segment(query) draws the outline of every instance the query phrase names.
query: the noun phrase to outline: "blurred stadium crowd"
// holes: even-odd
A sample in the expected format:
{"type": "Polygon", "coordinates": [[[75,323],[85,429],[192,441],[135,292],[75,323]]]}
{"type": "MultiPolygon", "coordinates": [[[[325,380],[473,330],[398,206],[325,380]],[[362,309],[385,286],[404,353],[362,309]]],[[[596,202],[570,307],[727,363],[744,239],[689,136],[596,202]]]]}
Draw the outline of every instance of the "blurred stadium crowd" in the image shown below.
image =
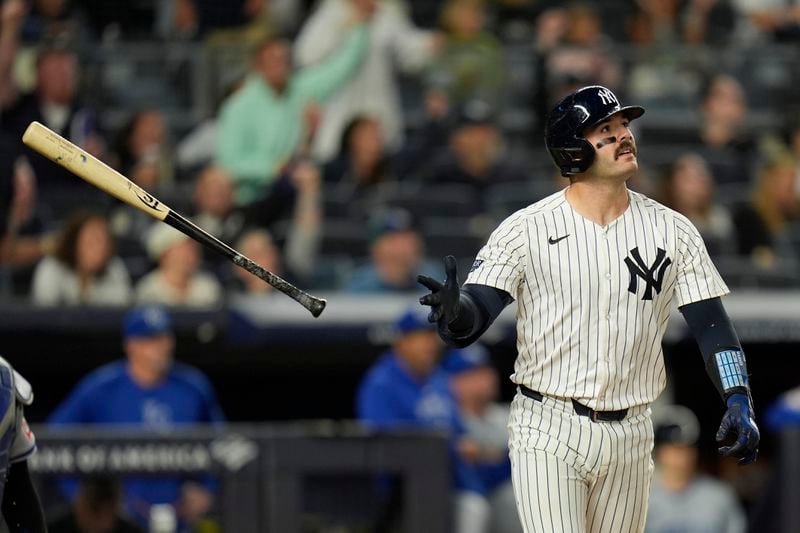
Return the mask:
{"type": "Polygon", "coordinates": [[[1,297],[30,300],[40,305],[154,302],[204,307],[218,305],[232,292],[265,292],[269,287],[203,253],[195,244],[95,190],[21,145],[20,136],[31,120],[39,120],[97,156],[178,211],[267,267],[310,289],[361,292],[415,292],[414,275],[448,252],[468,263],[499,219],[565,185],[542,148],[541,127],[544,113],[564,93],[580,85],[601,82],[649,111],[636,127],[642,168],[630,185],[687,215],[699,228],[726,280],[733,286],[798,286],[800,231],[797,223],[800,157],[800,114],[793,90],[798,80],[798,10],[781,1],[730,0],[559,2],[515,0],[475,1],[274,0],[127,2],[80,0],[5,0],[2,5],[0,52],[1,297]]]}
{"type": "MultiPolygon", "coordinates": [[[[800,79],[800,6],[788,0],[617,0],[561,2],[546,0],[151,0],[0,0],[0,302],[24,302],[39,306],[166,304],[197,309],[220,308],[232,294],[269,297],[272,287],[201,249],[196,242],[105,195],[21,145],[21,134],[36,119],[90,152],[178,211],[268,269],[309,290],[413,295],[422,291],[415,281],[418,272],[441,278],[440,257],[451,252],[467,266],[491,231],[507,215],[565,186],[543,147],[542,129],[545,113],[561,96],[584,84],[600,83],[648,111],[635,125],[641,168],[629,185],[686,215],[698,227],[717,266],[731,287],[800,287],[800,101],[794,93],[800,79]]],[[[744,531],[744,516],[729,490],[701,484],[696,501],[717,503],[676,512],[668,491],[694,483],[696,420],[661,434],[668,447],[657,454],[664,478],[664,507],[652,506],[654,518],[718,513],[697,519],[730,521],[727,531],[744,531]]],[[[483,407],[497,396],[495,377],[483,375],[461,385],[483,407]]],[[[119,486],[97,479],[82,496],[107,501],[121,498],[119,486]]],[[[504,424],[486,419],[477,433],[495,444],[504,424]]],[[[212,504],[208,492],[197,491],[193,502],[204,511],[212,504]]],[[[379,425],[391,414],[360,412],[361,418],[379,425]]],[[[397,324],[404,333],[425,329],[422,323],[397,324]]],[[[208,393],[204,378],[192,375],[196,388],[208,393]]],[[[428,378],[443,383],[437,367],[428,378]]],[[[463,457],[478,453],[467,445],[463,457]]]]}

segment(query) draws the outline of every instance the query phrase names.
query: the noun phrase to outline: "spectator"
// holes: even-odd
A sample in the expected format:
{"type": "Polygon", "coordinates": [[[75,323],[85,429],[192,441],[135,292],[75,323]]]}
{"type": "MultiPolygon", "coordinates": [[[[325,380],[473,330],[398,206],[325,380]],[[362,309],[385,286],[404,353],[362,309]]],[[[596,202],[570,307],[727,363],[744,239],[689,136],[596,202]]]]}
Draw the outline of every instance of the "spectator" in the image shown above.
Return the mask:
{"type": "Polygon", "coordinates": [[[220,108],[223,102],[241,88],[243,81],[240,77],[225,85],[223,92],[210,116],[194,124],[192,128],[178,143],[175,150],[176,162],[181,176],[192,173],[213,163],[214,154],[218,141],[219,122],[218,117],[220,108]]]}
{"type": "Polygon", "coordinates": [[[66,0],[33,0],[30,4],[30,9],[22,27],[22,41],[30,43],[34,43],[49,39],[76,40],[82,38],[82,28],[74,12],[73,5],[66,0]]]}
{"type": "MultiPolygon", "coordinates": [[[[292,276],[283,271],[280,258],[280,254],[270,234],[265,230],[249,230],[236,242],[236,249],[240,251],[245,255],[267,270],[291,282],[292,276]]],[[[260,294],[271,294],[274,287],[240,267],[234,267],[235,278],[235,286],[238,292],[255,295],[260,294]]]]}
{"type": "Polygon", "coordinates": [[[718,46],[727,44],[730,40],[731,32],[735,24],[735,12],[729,4],[720,0],[691,0],[685,4],[681,13],[682,31],[682,38],[684,43],[691,45],[709,44],[718,46]]]}
{"type": "Polygon", "coordinates": [[[459,105],[468,100],[478,98],[488,101],[495,106],[499,106],[502,100],[502,93],[505,76],[503,50],[498,40],[484,29],[486,16],[483,0],[449,0],[443,7],[441,25],[445,33],[445,41],[441,54],[430,70],[429,85],[444,91],[452,105],[459,105]]]}
{"type": "Polygon", "coordinates": [[[380,124],[376,118],[361,114],[348,123],[342,134],[339,153],[337,157],[325,165],[323,173],[325,183],[333,184],[352,189],[354,196],[376,184],[394,180],[390,168],[391,160],[381,131],[380,124]]]}
{"type": "Polygon", "coordinates": [[[199,173],[194,191],[193,221],[202,228],[224,242],[229,243],[237,239],[243,230],[245,222],[244,214],[234,206],[233,182],[229,174],[222,169],[210,164],[199,173]]]}
{"type": "Polygon", "coordinates": [[[269,0],[228,0],[224,2],[213,0],[171,0],[164,3],[160,18],[161,34],[176,37],[197,36],[215,44],[223,44],[254,45],[272,34],[273,30],[269,14],[269,0]]]}
{"type": "Polygon", "coordinates": [[[714,179],[707,164],[701,156],[690,153],[682,156],[675,161],[664,185],[663,204],[686,216],[698,230],[703,238],[709,253],[713,256],[734,254],[736,249],[735,241],[736,237],[731,212],[715,199],[714,179]]]}
{"type": "Polygon", "coordinates": [[[33,278],[31,296],[33,302],[38,305],[50,306],[63,305],[101,305],[120,306],[127,305],[131,298],[131,281],[123,262],[115,255],[114,240],[110,232],[106,218],[102,215],[90,213],[76,213],[67,223],[56,245],[54,254],[44,257],[36,267],[33,278]]]}
{"type": "MultiPolygon", "coordinates": [[[[48,418],[50,426],[91,425],[118,427],[122,425],[137,427],[144,431],[160,431],[178,426],[207,423],[222,423],[224,418],[213,389],[207,378],[195,368],[172,361],[175,343],[170,315],[160,306],[132,308],[125,316],[123,328],[125,360],[115,361],[97,369],[84,378],[48,418]]],[[[208,513],[212,505],[214,483],[207,479],[198,480],[169,476],[127,476],[123,480],[126,511],[141,524],[146,524],[150,505],[164,503],[174,504],[184,522],[192,524],[208,513]]],[[[62,487],[71,499],[75,497],[77,484],[74,480],[64,480],[62,487]]]]}
{"type": "Polygon", "coordinates": [[[485,349],[478,344],[461,350],[452,350],[445,355],[442,367],[449,373],[451,387],[457,400],[467,435],[476,445],[475,467],[486,489],[491,508],[490,533],[521,533],[522,529],[517,513],[511,480],[511,466],[509,457],[507,428],[510,408],[507,404],[499,403],[499,382],[496,370],[492,367],[485,349]]]}
{"type": "Polygon", "coordinates": [[[1,205],[0,212],[6,217],[4,231],[1,230],[4,224],[0,223],[0,264],[8,266],[11,279],[11,286],[6,288],[16,295],[28,295],[35,265],[53,246],[53,238],[51,234],[51,219],[49,211],[38,199],[35,180],[31,168],[24,157],[20,157],[13,166],[10,195],[8,209],[1,205]]]}
{"type": "Polygon", "coordinates": [[[767,162],[759,173],[750,204],[743,206],[734,213],[734,221],[736,228],[739,253],[751,258],[756,265],[766,270],[771,270],[780,266],[782,262],[796,260],[797,256],[790,233],[790,221],[798,215],[797,186],[797,172],[793,159],[787,156],[778,156],[767,162]]]}
{"type": "Polygon", "coordinates": [[[156,7],[164,2],[108,2],[108,0],[75,0],[74,2],[86,18],[92,33],[92,37],[98,40],[103,39],[122,39],[130,41],[153,39],[156,20],[156,7]]]}
{"type": "Polygon", "coordinates": [[[152,260],[158,263],[157,268],[142,278],[137,284],[135,290],[136,301],[140,303],[156,303],[173,306],[206,307],[219,306],[222,302],[222,288],[215,277],[200,270],[201,262],[201,251],[198,243],[177,230],[165,224],[156,224],[151,231],[147,243],[147,250],[152,260]]]}
{"type": "MultiPolygon", "coordinates": [[[[181,197],[171,198],[176,189],[173,180],[174,167],[168,129],[163,115],[159,110],[151,109],[135,113],[119,133],[115,155],[116,161],[115,166],[132,181],[155,196],[167,202],[173,209],[182,210],[187,199],[181,197]]],[[[152,266],[146,257],[146,239],[154,225],[155,220],[147,214],[118,202],[111,208],[109,216],[110,226],[119,246],[120,253],[134,279],[140,279],[152,266]]]]}
{"type": "MultiPolygon", "coordinates": [[[[295,209],[295,217],[289,228],[284,246],[285,253],[283,257],[269,232],[263,229],[252,229],[245,232],[237,242],[236,249],[266,269],[293,283],[299,280],[307,280],[313,276],[320,235],[320,216],[312,214],[308,215],[303,214],[305,207],[298,205],[295,209]],[[313,218],[313,220],[304,220],[304,218],[313,218]]],[[[259,294],[271,292],[273,287],[240,267],[233,267],[236,280],[235,285],[246,293],[259,294]]]]}
{"type": "Polygon", "coordinates": [[[423,239],[414,224],[410,213],[401,209],[391,209],[386,212],[378,214],[371,223],[370,250],[371,262],[354,272],[345,290],[354,293],[416,293],[421,291],[416,281],[417,274],[435,270],[424,262],[423,239]]]}
{"type": "Polygon", "coordinates": [[[395,156],[393,166],[400,180],[418,180],[423,169],[434,159],[448,148],[448,140],[452,127],[450,103],[446,94],[438,89],[430,89],[424,96],[424,114],[421,126],[409,137],[401,150],[395,156]]]}
{"type": "Polygon", "coordinates": [[[32,92],[22,94],[11,72],[18,50],[21,28],[26,9],[26,3],[20,0],[5,0],[0,9],[0,132],[13,139],[18,153],[26,153],[32,166],[44,202],[52,208],[58,217],[90,203],[96,206],[108,204],[108,196],[75,177],[69,172],[22,145],[20,138],[31,121],[39,121],[99,158],[104,152],[104,141],[98,129],[95,117],[90,110],[79,105],[77,97],[79,71],[77,57],[72,51],[62,45],[51,44],[40,51],[36,60],[36,77],[35,88],[32,92]]]}
{"type": "Polygon", "coordinates": [[[220,116],[219,143],[217,149],[217,158],[220,166],[230,172],[236,184],[236,200],[239,205],[248,204],[266,195],[286,164],[303,144],[308,133],[306,112],[314,103],[323,103],[352,75],[366,52],[369,31],[363,22],[370,14],[360,9],[356,24],[343,45],[323,63],[291,73],[290,61],[291,51],[288,42],[277,38],[270,39],[260,46],[255,57],[254,72],[241,89],[231,96],[223,105],[220,116]]]}
{"type": "Polygon", "coordinates": [[[604,32],[602,19],[595,5],[587,2],[577,2],[569,5],[566,9],[556,8],[543,12],[540,16],[541,21],[538,25],[536,46],[540,72],[544,74],[539,91],[535,96],[538,100],[535,107],[543,118],[542,110],[552,109],[553,105],[568,93],[582,85],[599,84],[614,89],[620,87],[622,74],[618,56],[613,50],[613,43],[604,32]]]}
{"type": "Polygon", "coordinates": [[[134,114],[121,131],[117,149],[118,165],[120,171],[135,183],[144,189],[152,193],[157,192],[157,188],[173,179],[174,172],[172,162],[173,158],[170,143],[170,134],[164,116],[158,109],[147,109],[134,114]]]}
{"type": "Polygon", "coordinates": [[[710,44],[722,45],[727,43],[734,22],[734,14],[728,3],[717,0],[691,0],[684,2],[673,0],[641,0],[636,3],[633,16],[628,20],[628,38],[639,46],[650,46],[662,49],[673,49],[681,44],[694,45],[710,44]]]}
{"type": "Polygon", "coordinates": [[[373,115],[389,150],[395,150],[401,147],[404,129],[402,109],[393,69],[398,67],[407,74],[417,72],[431,60],[439,47],[439,40],[433,32],[419,30],[411,24],[402,1],[386,0],[324,0],[306,21],[297,39],[294,52],[300,67],[315,65],[341,46],[347,35],[330,29],[344,27],[358,10],[375,11],[369,22],[370,40],[367,55],[353,77],[327,101],[323,109],[323,120],[315,137],[313,153],[319,160],[328,161],[343,150],[340,142],[347,125],[359,116],[373,115]]]}
{"type": "Polygon", "coordinates": [[[144,533],[144,529],[129,520],[122,515],[122,490],[119,481],[111,476],[86,476],[80,481],[75,498],[69,510],[64,515],[59,516],[48,524],[48,533],[144,533]]]}
{"type": "Polygon", "coordinates": [[[638,46],[674,47],[679,45],[679,35],[678,21],[680,14],[680,6],[678,0],[642,0],[635,3],[632,14],[628,22],[628,37],[638,46]]]}
{"type": "Polygon", "coordinates": [[[790,0],[732,0],[731,4],[739,15],[739,26],[735,35],[737,41],[750,44],[773,40],[777,42],[796,42],[800,37],[800,12],[797,8],[796,3],[790,0]]]}
{"type": "Polygon", "coordinates": [[[487,531],[490,510],[485,497],[485,489],[472,463],[477,445],[468,438],[449,384],[448,375],[439,365],[443,347],[437,336],[434,325],[428,322],[424,312],[416,308],[406,312],[395,324],[396,339],[391,349],[383,354],[367,372],[358,388],[357,399],[357,417],[368,426],[377,429],[389,429],[407,427],[419,427],[437,429],[445,432],[449,435],[454,487],[456,492],[455,533],[487,531]]]}
{"type": "Polygon", "coordinates": [[[665,533],[679,531],[690,533],[697,532],[744,533],[746,524],[745,516],[732,490],[721,482],[697,473],[697,441],[699,434],[699,423],[691,410],[682,406],[673,405],[664,407],[661,415],[655,414],[655,475],[652,483],[645,532],[650,533],[665,533]]]}
{"type": "Polygon", "coordinates": [[[698,145],[698,152],[708,161],[717,184],[723,185],[728,183],[747,185],[751,182],[752,163],[756,155],[756,146],[749,132],[746,128],[747,104],[744,91],[740,83],[732,77],[724,74],[714,76],[701,91],[702,97],[701,111],[702,115],[702,123],[694,138],[689,137],[688,141],[698,145]]]}
{"type": "Polygon", "coordinates": [[[692,0],[684,3],[673,0],[646,0],[635,3],[626,23],[627,38],[633,45],[634,55],[626,78],[626,86],[630,97],[653,107],[685,109],[693,106],[701,86],[703,74],[708,68],[702,57],[693,57],[676,61],[677,49],[682,45],[681,40],[687,45],[698,45],[711,41],[716,44],[724,44],[731,33],[720,27],[732,23],[732,14],[725,3],[714,0],[692,0]]]}
{"type": "Polygon", "coordinates": [[[526,180],[527,176],[520,165],[518,165],[506,154],[501,133],[497,125],[493,109],[483,100],[472,100],[459,107],[457,114],[457,123],[451,133],[447,150],[432,162],[429,169],[420,171],[425,180],[436,183],[458,183],[472,186],[476,193],[483,194],[489,186],[505,182],[521,182],[526,180]]]}
{"type": "Polygon", "coordinates": [[[285,235],[287,250],[287,257],[291,257],[291,262],[299,275],[302,272],[310,272],[311,264],[302,267],[297,261],[312,260],[318,245],[322,215],[321,201],[320,172],[318,167],[309,161],[296,161],[275,184],[275,192],[268,197],[252,203],[246,210],[247,225],[255,227],[268,228],[272,226],[281,226],[285,221],[288,225],[285,235]]]}

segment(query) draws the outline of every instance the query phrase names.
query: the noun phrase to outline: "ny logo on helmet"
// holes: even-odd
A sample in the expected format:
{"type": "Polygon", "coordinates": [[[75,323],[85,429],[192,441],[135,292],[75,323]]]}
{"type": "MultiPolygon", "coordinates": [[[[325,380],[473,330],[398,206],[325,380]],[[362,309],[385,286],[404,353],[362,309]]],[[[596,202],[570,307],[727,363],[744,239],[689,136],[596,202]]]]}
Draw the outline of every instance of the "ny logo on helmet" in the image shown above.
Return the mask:
{"type": "Polygon", "coordinates": [[[619,104],[615,96],[611,91],[606,88],[602,88],[598,90],[598,96],[602,99],[603,104],[608,105],[612,104],[619,105],[619,104]]]}

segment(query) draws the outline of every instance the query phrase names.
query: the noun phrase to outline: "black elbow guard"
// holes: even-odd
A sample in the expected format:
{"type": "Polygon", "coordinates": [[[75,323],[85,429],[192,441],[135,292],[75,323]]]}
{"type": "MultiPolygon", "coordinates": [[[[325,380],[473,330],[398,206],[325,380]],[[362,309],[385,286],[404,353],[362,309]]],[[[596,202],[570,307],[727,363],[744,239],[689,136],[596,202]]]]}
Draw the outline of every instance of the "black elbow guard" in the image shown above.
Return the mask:
{"type": "Polygon", "coordinates": [[[460,291],[460,309],[458,317],[449,324],[439,324],[439,333],[442,339],[449,345],[462,348],[476,341],[489,327],[506,306],[513,300],[506,292],[496,288],[477,284],[466,284],[460,291]]]}

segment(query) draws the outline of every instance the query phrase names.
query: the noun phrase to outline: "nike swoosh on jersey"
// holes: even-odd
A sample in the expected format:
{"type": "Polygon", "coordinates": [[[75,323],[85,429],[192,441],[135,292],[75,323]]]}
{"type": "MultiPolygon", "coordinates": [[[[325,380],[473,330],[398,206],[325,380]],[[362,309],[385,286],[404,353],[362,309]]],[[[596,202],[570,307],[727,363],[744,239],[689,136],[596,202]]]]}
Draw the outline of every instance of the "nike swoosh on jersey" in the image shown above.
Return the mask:
{"type": "Polygon", "coordinates": [[[571,235],[569,234],[554,239],[553,237],[549,237],[548,242],[548,243],[552,245],[557,243],[571,235]]]}

